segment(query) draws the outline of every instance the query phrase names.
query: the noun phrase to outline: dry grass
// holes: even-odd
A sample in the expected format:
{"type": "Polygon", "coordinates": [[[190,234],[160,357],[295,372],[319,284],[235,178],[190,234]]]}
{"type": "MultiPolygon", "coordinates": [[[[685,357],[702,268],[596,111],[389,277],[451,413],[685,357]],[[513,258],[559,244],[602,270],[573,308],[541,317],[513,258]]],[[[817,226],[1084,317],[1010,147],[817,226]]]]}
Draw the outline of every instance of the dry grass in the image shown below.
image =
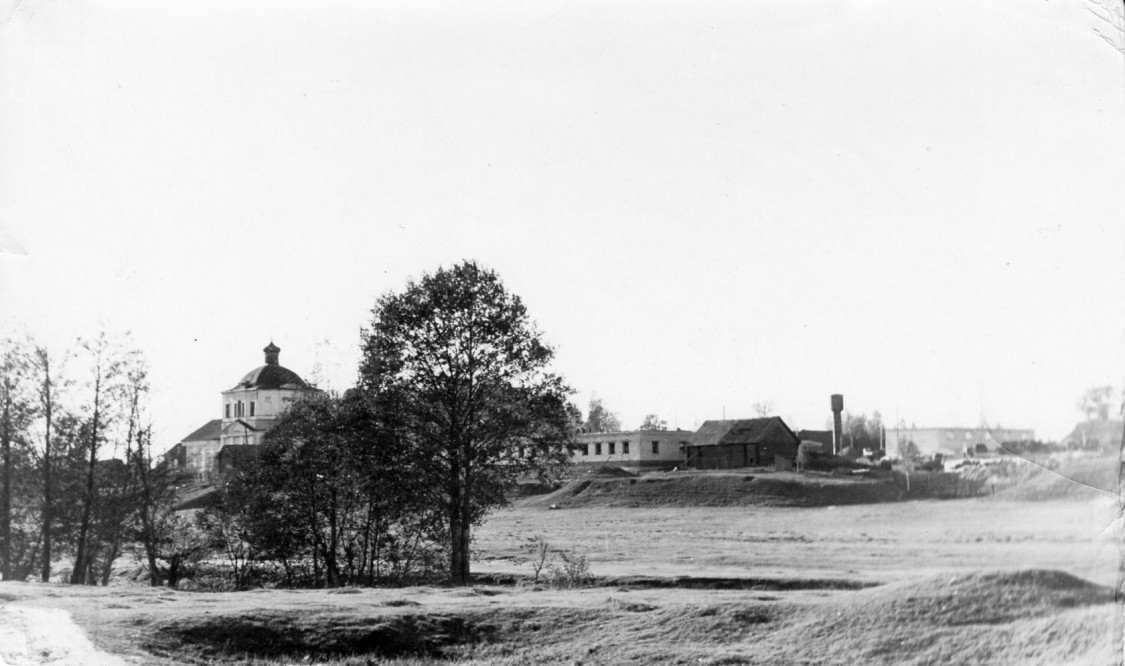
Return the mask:
{"type": "MultiPolygon", "coordinates": [[[[486,588],[478,591],[434,588],[360,591],[346,596],[320,591],[273,591],[237,594],[205,594],[87,589],[59,596],[102,646],[145,664],[332,664],[337,666],[441,664],[513,666],[517,664],[909,664],[954,663],[1006,664],[1111,663],[1112,591],[1053,570],[1023,570],[923,577],[860,591],[813,591],[766,593],[744,591],[591,589],[563,591],[486,588]]],[[[16,595],[43,604],[45,594],[59,588],[27,586],[16,595]]]]}
{"type": "Polygon", "coordinates": [[[476,569],[510,579],[531,573],[523,548],[529,535],[542,534],[557,547],[589,555],[593,572],[608,586],[577,590],[538,589],[527,585],[327,591],[266,590],[240,593],[191,593],[131,586],[88,588],[33,584],[0,584],[0,598],[23,604],[67,608],[98,646],[141,664],[239,664],[263,666],[330,664],[334,666],[701,664],[1111,664],[1114,607],[1109,590],[1117,578],[1116,505],[1106,501],[1028,503],[978,499],[847,506],[811,509],[755,507],[675,508],[581,508],[550,511],[530,503],[494,515],[478,533],[476,569]],[[706,578],[738,578],[730,586],[762,589],[692,589],[706,578]]]}
{"type": "Polygon", "coordinates": [[[1049,458],[1036,462],[1015,458],[999,465],[976,470],[977,474],[986,476],[995,490],[995,497],[1002,500],[1035,501],[1084,500],[1099,497],[1112,497],[1117,491],[1118,462],[1111,458],[1099,457],[1093,458],[1054,459],[1049,458]]]}
{"type": "Polygon", "coordinates": [[[476,535],[477,571],[529,573],[524,546],[529,535],[543,534],[555,547],[588,555],[593,573],[603,576],[687,576],[828,579],[882,582],[947,571],[964,572],[1008,566],[1056,569],[1106,585],[1115,584],[1119,550],[1115,538],[1116,505],[1106,500],[1032,503],[974,499],[950,501],[926,501],[814,508],[717,507],[713,508],[580,508],[552,511],[525,505],[493,514],[476,535]]]}

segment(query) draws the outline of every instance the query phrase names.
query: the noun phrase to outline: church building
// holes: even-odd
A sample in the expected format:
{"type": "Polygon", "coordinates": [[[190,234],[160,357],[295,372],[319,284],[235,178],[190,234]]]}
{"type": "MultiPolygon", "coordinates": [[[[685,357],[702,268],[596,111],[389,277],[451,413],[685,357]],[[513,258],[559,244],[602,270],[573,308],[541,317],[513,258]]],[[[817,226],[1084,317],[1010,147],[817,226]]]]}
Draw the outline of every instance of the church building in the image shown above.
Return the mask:
{"type": "Polygon", "coordinates": [[[239,460],[261,443],[264,435],[274,424],[279,415],[291,404],[305,395],[319,391],[294,372],[278,364],[280,349],[272,341],[264,348],[265,364],[248,372],[232,387],[222,392],[221,418],[211,420],[190,434],[169,450],[165,457],[169,464],[194,473],[201,481],[209,481],[220,469],[222,460],[234,461],[239,460]]]}

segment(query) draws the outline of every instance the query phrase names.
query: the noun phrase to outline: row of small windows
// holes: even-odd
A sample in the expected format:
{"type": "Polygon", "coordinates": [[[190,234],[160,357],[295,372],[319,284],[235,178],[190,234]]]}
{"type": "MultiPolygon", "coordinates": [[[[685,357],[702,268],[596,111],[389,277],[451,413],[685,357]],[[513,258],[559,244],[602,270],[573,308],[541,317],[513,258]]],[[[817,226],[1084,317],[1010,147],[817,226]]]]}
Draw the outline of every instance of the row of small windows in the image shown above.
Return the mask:
{"type": "MultiPolygon", "coordinates": [[[[606,442],[604,451],[606,455],[617,455],[617,442],[606,442]]],[[[591,445],[587,444],[580,444],[572,448],[583,456],[591,454],[590,449],[591,445]]],[[[630,442],[623,440],[620,444],[620,454],[625,455],[630,455],[630,442]]],[[[593,444],[593,455],[603,455],[603,443],[597,442],[593,444]]],[[[660,441],[651,441],[651,453],[655,455],[659,455],[660,449],[660,441]]]]}
{"type": "Polygon", "coordinates": [[[251,400],[248,404],[240,401],[233,403],[227,403],[225,406],[225,418],[240,418],[244,416],[255,417],[255,402],[251,400]],[[249,406],[249,413],[245,414],[247,405],[249,406]]]}

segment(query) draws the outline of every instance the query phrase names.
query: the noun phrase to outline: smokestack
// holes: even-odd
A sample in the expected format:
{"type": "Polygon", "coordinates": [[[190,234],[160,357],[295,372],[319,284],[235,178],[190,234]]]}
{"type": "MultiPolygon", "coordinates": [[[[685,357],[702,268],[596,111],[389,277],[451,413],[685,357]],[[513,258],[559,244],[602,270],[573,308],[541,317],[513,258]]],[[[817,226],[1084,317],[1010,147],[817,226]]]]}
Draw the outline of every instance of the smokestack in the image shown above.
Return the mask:
{"type": "Polygon", "coordinates": [[[843,396],[840,394],[831,394],[831,407],[833,414],[833,454],[839,455],[843,447],[842,438],[842,422],[841,413],[843,409],[843,396]]]}

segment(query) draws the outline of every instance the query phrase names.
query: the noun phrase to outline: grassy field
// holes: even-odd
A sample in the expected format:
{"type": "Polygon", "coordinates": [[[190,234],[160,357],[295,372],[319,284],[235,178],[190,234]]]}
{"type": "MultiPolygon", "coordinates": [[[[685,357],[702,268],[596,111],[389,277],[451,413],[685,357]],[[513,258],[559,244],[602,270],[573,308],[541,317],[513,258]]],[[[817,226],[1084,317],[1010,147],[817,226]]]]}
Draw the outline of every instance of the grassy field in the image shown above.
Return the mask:
{"type": "Polygon", "coordinates": [[[552,511],[522,506],[495,513],[477,534],[478,571],[520,571],[527,537],[540,533],[558,548],[588,555],[594,573],[599,575],[845,577],[879,582],[933,572],[964,571],[1013,566],[1059,569],[1107,586],[1115,583],[1118,549],[1112,538],[1115,504],[1092,493],[1087,499],[1058,502],[1014,502],[979,499],[910,502],[816,508],[715,507],[711,508],[583,508],[552,511]]]}
{"type": "Polygon", "coordinates": [[[802,508],[767,506],[695,507],[580,507],[551,510],[532,497],[492,515],[477,534],[474,569],[494,581],[531,576],[527,540],[539,534],[557,549],[586,556],[597,586],[567,591],[523,582],[466,589],[419,587],[403,589],[197,593],[135,587],[87,588],[32,584],[0,584],[0,603],[67,609],[97,645],[136,664],[332,664],[342,666],[448,664],[469,665],[568,664],[1112,664],[1119,535],[1117,504],[1094,489],[1049,502],[988,498],[802,508]]]}

